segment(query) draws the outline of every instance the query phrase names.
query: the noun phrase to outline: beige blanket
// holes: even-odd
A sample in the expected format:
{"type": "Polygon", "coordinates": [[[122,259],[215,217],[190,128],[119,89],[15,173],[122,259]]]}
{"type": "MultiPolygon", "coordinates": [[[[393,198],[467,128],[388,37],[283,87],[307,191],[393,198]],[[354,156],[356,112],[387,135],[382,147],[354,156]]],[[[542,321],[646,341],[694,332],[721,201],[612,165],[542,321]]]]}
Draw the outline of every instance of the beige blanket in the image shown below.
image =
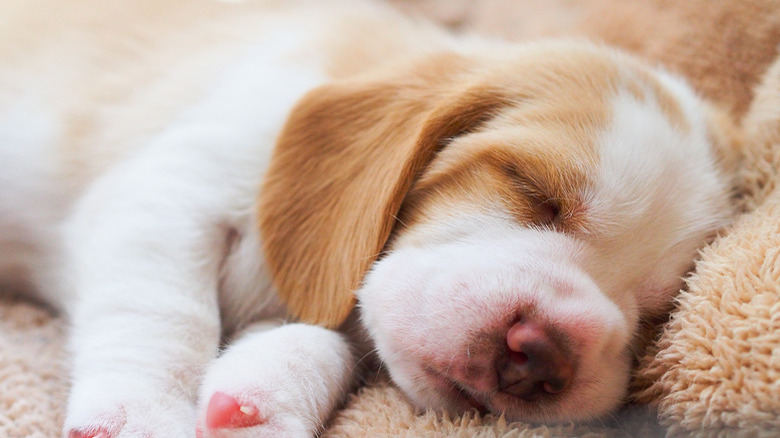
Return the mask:
{"type": "MultiPolygon", "coordinates": [[[[632,404],[612,417],[589,424],[534,425],[506,423],[502,418],[415,412],[396,389],[379,379],[352,396],[328,426],[326,437],[390,436],[469,437],[627,436],[632,437],[693,434],[699,436],[780,436],[780,174],[780,60],[776,60],[780,33],[780,0],[478,0],[394,0],[399,6],[442,22],[458,30],[469,30],[516,39],[550,35],[585,35],[622,46],[687,76],[703,94],[724,106],[744,131],[743,153],[736,177],[742,214],[703,254],[660,335],[650,344],[634,375],[633,399],[644,404],[632,404]]],[[[37,306],[17,300],[0,301],[0,437],[58,437],[68,385],[65,346],[66,323],[37,306]]]]}

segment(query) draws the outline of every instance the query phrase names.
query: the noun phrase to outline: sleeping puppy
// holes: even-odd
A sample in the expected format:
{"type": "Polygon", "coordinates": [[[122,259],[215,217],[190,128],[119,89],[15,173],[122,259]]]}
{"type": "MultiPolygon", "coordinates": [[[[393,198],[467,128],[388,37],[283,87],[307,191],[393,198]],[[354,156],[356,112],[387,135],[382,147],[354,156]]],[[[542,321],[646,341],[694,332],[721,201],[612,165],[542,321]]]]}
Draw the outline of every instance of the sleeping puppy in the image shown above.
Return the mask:
{"type": "Polygon", "coordinates": [[[70,2],[7,0],[0,23],[0,242],[0,273],[4,281],[27,285],[71,318],[72,382],[63,435],[71,438],[312,436],[358,380],[356,369],[363,354],[338,329],[355,309],[383,365],[415,405],[458,412],[475,408],[529,421],[586,420],[616,409],[626,394],[632,350],[640,323],[664,313],[700,248],[729,217],[727,181],[716,160],[732,141],[713,111],[678,78],[618,51],[584,42],[541,42],[519,45],[449,35],[427,24],[412,22],[373,2],[263,1],[225,4],[204,0],[176,6],[152,1],[70,2]]]}

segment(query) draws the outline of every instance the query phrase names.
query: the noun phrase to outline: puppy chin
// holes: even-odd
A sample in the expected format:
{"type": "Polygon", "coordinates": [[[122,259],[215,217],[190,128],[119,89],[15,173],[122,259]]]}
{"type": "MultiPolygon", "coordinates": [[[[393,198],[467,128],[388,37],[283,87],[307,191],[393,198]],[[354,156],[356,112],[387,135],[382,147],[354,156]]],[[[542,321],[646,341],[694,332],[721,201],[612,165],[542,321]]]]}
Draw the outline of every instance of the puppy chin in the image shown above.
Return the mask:
{"type": "Polygon", "coordinates": [[[426,369],[422,364],[415,364],[387,363],[388,369],[394,381],[418,410],[424,410],[445,411],[451,413],[462,413],[474,408],[483,413],[488,412],[490,408],[484,401],[476,398],[453,381],[447,377],[426,369]]]}

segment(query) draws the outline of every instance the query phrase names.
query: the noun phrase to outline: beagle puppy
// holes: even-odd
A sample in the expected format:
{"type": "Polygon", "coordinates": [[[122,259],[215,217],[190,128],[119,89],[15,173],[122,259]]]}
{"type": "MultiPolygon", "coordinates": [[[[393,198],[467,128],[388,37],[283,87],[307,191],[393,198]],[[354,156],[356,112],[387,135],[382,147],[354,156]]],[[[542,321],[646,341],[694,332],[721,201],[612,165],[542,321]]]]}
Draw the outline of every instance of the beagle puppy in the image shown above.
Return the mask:
{"type": "Polygon", "coordinates": [[[729,218],[728,181],[720,162],[734,141],[722,119],[678,77],[613,49],[577,40],[514,44],[453,35],[369,1],[191,1],[185,5],[147,0],[92,1],[5,0],[0,20],[0,277],[6,285],[28,289],[60,309],[71,321],[72,383],[62,435],[69,438],[314,436],[359,379],[357,370],[365,352],[343,332],[353,312],[385,369],[416,406],[460,412],[474,408],[528,421],[588,420],[607,414],[623,401],[640,323],[663,315],[700,249],[729,218]]]}

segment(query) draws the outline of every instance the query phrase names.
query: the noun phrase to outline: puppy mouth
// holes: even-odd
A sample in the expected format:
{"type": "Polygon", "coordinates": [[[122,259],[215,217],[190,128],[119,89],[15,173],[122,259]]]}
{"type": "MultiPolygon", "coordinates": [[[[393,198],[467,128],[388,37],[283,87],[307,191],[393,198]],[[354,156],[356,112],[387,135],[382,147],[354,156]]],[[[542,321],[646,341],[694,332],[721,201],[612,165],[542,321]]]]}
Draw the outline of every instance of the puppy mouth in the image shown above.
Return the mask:
{"type": "Polygon", "coordinates": [[[534,419],[550,419],[550,405],[560,402],[562,394],[550,394],[538,400],[530,401],[523,400],[515,396],[502,392],[497,388],[489,392],[476,390],[469,385],[461,382],[430,366],[423,366],[424,376],[428,384],[428,390],[436,392],[445,402],[445,406],[462,413],[472,409],[483,415],[487,414],[506,415],[508,420],[535,421],[534,419]]]}
{"type": "Polygon", "coordinates": [[[483,415],[492,411],[486,404],[481,402],[471,394],[469,390],[465,388],[461,385],[456,382],[453,382],[453,392],[456,392],[455,396],[464,401],[470,408],[474,409],[483,415]]]}
{"type": "Polygon", "coordinates": [[[483,397],[476,393],[467,386],[427,366],[423,368],[425,375],[431,382],[433,387],[437,392],[448,400],[449,404],[455,406],[464,411],[473,409],[483,415],[494,411],[487,402],[483,401],[483,397]]]}

